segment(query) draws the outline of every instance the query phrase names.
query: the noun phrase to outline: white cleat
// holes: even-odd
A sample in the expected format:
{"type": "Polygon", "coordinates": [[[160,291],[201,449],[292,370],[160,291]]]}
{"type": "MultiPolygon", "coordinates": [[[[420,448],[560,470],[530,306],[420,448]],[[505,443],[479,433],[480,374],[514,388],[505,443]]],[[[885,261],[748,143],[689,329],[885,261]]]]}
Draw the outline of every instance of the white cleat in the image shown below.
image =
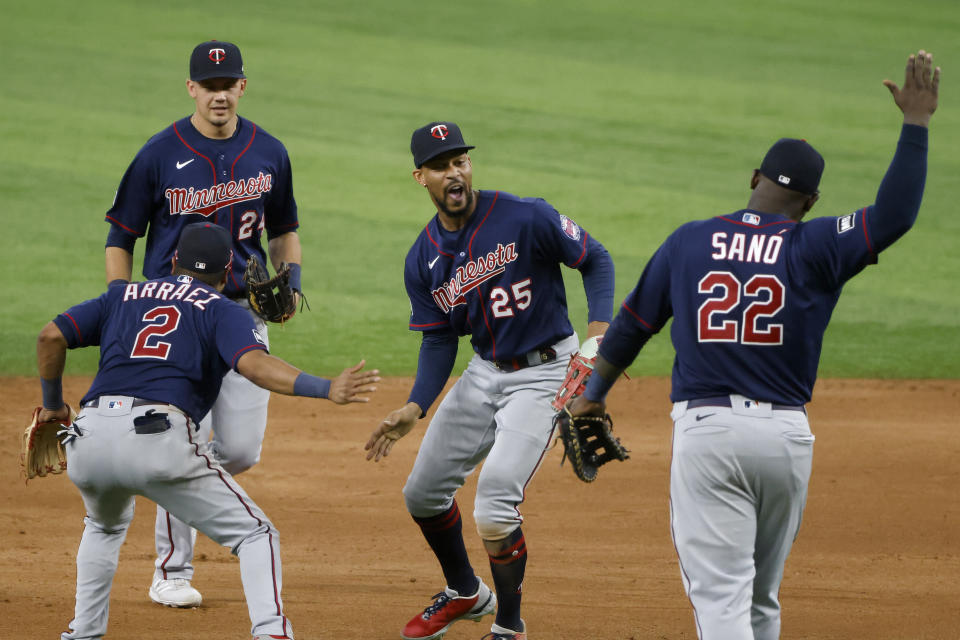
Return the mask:
{"type": "Polygon", "coordinates": [[[155,579],[149,590],[149,596],[155,602],[165,606],[183,608],[192,608],[200,606],[202,597],[198,590],[192,587],[189,580],[181,578],[167,580],[155,579]]]}

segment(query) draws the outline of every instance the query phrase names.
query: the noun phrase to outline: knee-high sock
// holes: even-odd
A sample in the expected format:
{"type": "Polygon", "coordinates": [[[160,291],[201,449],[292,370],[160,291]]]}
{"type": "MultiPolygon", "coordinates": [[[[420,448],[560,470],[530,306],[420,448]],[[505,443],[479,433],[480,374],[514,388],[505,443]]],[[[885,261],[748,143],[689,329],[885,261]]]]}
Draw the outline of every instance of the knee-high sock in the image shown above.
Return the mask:
{"type": "Polygon", "coordinates": [[[488,550],[489,560],[498,600],[498,607],[495,624],[516,631],[522,631],[520,612],[523,582],[527,555],[524,535],[519,527],[507,538],[498,542],[498,551],[490,551],[492,543],[485,540],[488,550]]]}
{"type": "Polygon", "coordinates": [[[478,583],[475,573],[469,561],[462,535],[462,519],[456,500],[445,513],[427,518],[412,517],[420,527],[425,538],[439,561],[448,586],[462,595],[471,595],[476,591],[478,583]]]}

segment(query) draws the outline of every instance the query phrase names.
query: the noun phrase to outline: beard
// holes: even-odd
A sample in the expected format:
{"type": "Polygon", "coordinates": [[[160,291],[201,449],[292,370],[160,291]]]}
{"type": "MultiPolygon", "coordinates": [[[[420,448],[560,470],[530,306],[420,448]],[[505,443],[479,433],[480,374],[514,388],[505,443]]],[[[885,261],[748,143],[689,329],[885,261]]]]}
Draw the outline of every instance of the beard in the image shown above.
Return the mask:
{"type": "Polygon", "coordinates": [[[436,201],[438,209],[447,216],[451,218],[460,218],[466,216],[468,212],[472,211],[474,200],[474,190],[464,188],[464,198],[461,206],[454,210],[446,206],[446,193],[445,191],[443,199],[436,201]]]}

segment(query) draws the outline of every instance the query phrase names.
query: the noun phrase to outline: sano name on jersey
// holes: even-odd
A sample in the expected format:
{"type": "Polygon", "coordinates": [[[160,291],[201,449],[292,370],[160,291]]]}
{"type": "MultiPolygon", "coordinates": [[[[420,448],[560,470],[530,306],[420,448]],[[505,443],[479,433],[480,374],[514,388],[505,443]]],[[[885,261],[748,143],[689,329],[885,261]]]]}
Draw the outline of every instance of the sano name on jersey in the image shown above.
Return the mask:
{"type": "Polygon", "coordinates": [[[506,246],[498,243],[497,248],[457,268],[451,279],[432,291],[433,299],[443,312],[448,313],[452,307],[466,304],[465,294],[476,288],[505,271],[506,265],[517,260],[516,243],[510,243],[506,246]]]}
{"type": "Polygon", "coordinates": [[[272,187],[272,174],[266,174],[261,171],[257,177],[230,181],[213,185],[207,188],[197,189],[193,187],[185,188],[180,187],[166,189],[165,196],[168,201],[170,215],[200,214],[206,217],[223,208],[242,202],[258,199],[261,195],[270,191],[272,187]]]}

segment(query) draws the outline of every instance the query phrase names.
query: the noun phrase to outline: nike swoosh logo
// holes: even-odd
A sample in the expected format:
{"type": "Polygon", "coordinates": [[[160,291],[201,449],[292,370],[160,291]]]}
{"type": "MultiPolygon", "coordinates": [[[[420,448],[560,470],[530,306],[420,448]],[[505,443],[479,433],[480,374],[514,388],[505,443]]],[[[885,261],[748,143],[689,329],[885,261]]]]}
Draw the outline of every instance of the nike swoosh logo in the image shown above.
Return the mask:
{"type": "Polygon", "coordinates": [[[433,261],[428,262],[428,266],[431,270],[432,269],[435,263],[436,263],[440,256],[439,255],[432,260],[433,261]]]}
{"type": "Polygon", "coordinates": [[[196,159],[194,158],[190,159],[190,160],[183,162],[182,163],[178,161],[176,164],[176,168],[179,170],[191,163],[196,159]]]}
{"type": "Polygon", "coordinates": [[[716,415],[715,413],[709,413],[711,414],[697,415],[695,419],[696,421],[700,421],[703,419],[716,415]]]}

